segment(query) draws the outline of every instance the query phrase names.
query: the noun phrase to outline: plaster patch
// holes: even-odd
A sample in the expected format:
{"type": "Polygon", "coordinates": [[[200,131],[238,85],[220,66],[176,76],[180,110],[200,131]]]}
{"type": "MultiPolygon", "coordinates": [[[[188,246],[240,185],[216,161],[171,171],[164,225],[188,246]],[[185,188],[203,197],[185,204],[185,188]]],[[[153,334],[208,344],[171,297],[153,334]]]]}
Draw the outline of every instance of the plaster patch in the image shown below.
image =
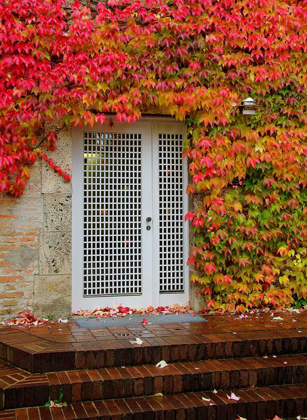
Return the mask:
{"type": "Polygon", "coordinates": [[[10,261],[12,265],[16,267],[21,270],[25,270],[31,263],[36,263],[37,261],[38,253],[37,249],[34,249],[28,246],[24,246],[20,249],[18,249],[8,252],[6,256],[6,260],[10,261]]]}

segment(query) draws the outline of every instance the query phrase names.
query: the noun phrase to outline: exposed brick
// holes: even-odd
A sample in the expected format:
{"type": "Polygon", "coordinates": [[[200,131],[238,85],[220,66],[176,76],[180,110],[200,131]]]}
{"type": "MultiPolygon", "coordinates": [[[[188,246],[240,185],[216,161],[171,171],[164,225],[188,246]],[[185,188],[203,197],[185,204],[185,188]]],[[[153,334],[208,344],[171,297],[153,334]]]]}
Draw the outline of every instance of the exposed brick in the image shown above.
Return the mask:
{"type": "Polygon", "coordinates": [[[0,283],[13,282],[14,282],[18,280],[24,280],[24,276],[0,276],[0,283]]]}
{"type": "Polygon", "coordinates": [[[13,299],[9,299],[7,300],[3,300],[2,303],[3,306],[14,306],[18,305],[18,301],[13,299]]]}
{"type": "Polygon", "coordinates": [[[24,293],[22,292],[7,292],[5,293],[0,293],[0,299],[9,298],[14,298],[23,297],[24,295],[24,293]]]}
{"type": "Polygon", "coordinates": [[[0,245],[0,251],[12,251],[18,249],[22,248],[21,247],[20,245],[0,245]]]}
{"type": "MultiPolygon", "coordinates": [[[[15,237],[16,236],[24,235],[24,232],[23,231],[13,230],[3,230],[2,229],[1,234],[2,237],[11,236],[15,237]]],[[[0,229],[1,227],[1,221],[0,223],[0,229]]]]}
{"type": "Polygon", "coordinates": [[[11,222],[7,221],[0,221],[0,228],[11,228],[12,225],[11,222]]]}
{"type": "Polygon", "coordinates": [[[30,268],[26,270],[23,272],[26,274],[32,274],[35,270],[35,268],[30,268]]]}
{"type": "Polygon", "coordinates": [[[0,261],[0,267],[6,267],[11,265],[11,262],[9,261],[0,261]]]}
{"type": "Polygon", "coordinates": [[[3,290],[11,291],[15,291],[16,290],[16,286],[14,284],[10,284],[10,283],[8,284],[4,284],[6,285],[2,286],[3,290]]]}
{"type": "Polygon", "coordinates": [[[11,314],[11,310],[12,309],[8,308],[3,309],[5,308],[0,308],[0,315],[6,315],[11,314]]]}
{"type": "Polygon", "coordinates": [[[17,275],[18,273],[17,269],[10,268],[6,268],[2,270],[3,275],[4,274],[17,275]]]}

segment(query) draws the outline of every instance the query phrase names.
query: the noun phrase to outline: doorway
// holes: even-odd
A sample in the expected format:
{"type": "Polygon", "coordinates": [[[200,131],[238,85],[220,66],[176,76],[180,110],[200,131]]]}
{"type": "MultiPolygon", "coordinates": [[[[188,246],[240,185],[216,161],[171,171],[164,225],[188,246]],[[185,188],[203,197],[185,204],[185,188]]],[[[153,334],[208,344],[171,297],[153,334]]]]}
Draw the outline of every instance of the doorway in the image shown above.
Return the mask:
{"type": "Polygon", "coordinates": [[[73,298],[73,310],[119,305],[139,308],[170,305],[176,303],[182,305],[188,301],[188,274],[186,264],[187,258],[188,228],[184,221],[184,216],[187,211],[187,203],[185,191],[187,183],[187,173],[186,162],[182,160],[182,149],[185,131],[183,124],[175,122],[159,122],[147,120],[133,124],[116,124],[111,130],[99,125],[90,129],[82,128],[73,131],[73,282],[72,286],[73,298]]]}

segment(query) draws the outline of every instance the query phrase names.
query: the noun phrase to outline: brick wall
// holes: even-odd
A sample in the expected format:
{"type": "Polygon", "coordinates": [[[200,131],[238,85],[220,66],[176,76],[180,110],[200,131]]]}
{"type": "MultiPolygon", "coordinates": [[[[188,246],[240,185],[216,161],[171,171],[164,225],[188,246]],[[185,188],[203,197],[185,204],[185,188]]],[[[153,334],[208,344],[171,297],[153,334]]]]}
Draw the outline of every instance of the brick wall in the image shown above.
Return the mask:
{"type": "Polygon", "coordinates": [[[38,273],[39,236],[42,229],[43,217],[43,203],[41,191],[41,165],[38,161],[32,168],[30,181],[22,197],[14,198],[6,196],[0,196],[0,314],[1,318],[9,318],[16,315],[21,310],[26,308],[33,309],[34,276],[38,273]]]}

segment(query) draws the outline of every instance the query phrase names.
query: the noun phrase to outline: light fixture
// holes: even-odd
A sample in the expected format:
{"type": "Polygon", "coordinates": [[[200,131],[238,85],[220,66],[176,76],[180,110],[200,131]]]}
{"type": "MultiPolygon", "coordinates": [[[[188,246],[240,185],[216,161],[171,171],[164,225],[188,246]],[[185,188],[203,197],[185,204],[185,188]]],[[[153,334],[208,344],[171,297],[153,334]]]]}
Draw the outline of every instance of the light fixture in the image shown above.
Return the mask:
{"type": "Polygon", "coordinates": [[[241,109],[242,107],[242,114],[245,115],[255,115],[256,113],[256,104],[253,98],[249,97],[242,101],[241,109]]]}

